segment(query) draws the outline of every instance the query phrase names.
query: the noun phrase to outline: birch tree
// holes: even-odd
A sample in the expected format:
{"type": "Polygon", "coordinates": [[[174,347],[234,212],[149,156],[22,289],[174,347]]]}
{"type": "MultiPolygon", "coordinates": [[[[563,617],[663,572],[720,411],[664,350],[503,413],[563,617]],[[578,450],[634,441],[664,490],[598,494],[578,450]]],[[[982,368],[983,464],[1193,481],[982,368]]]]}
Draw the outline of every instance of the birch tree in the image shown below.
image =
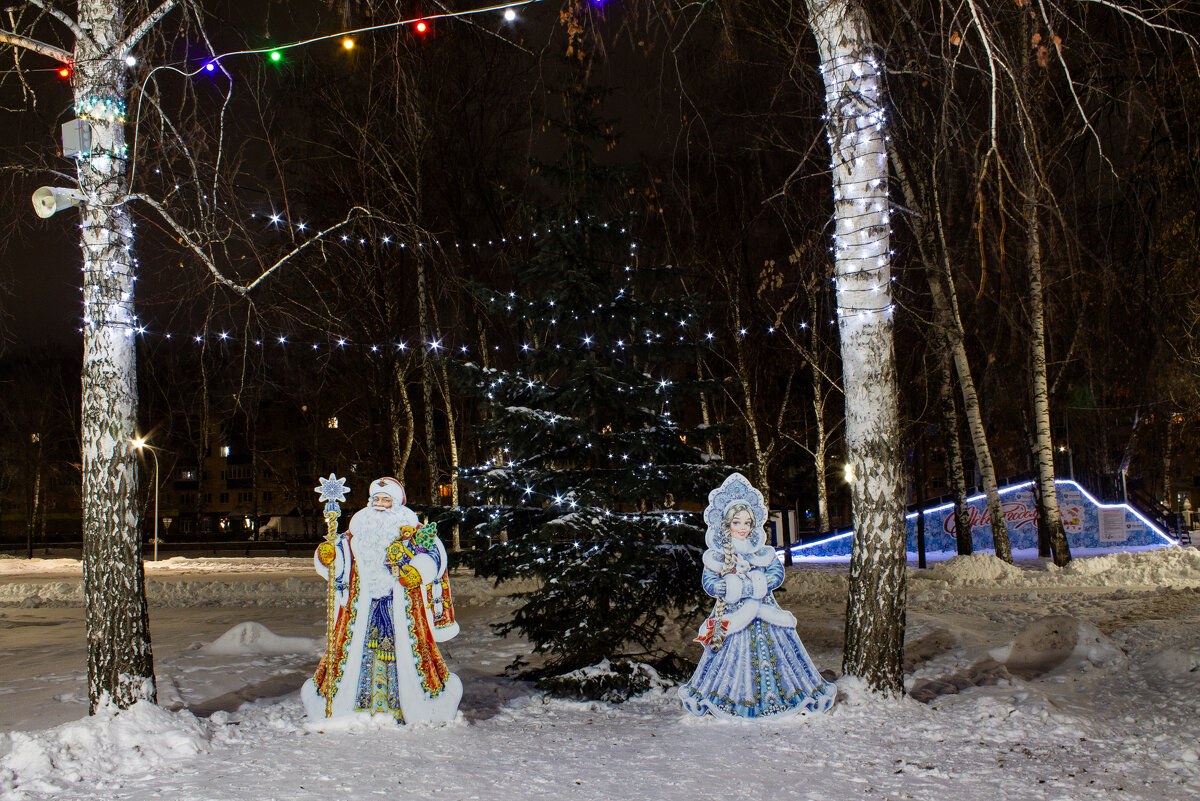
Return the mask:
{"type": "Polygon", "coordinates": [[[792,268],[801,270],[800,284],[794,294],[784,300],[774,312],[774,328],[782,333],[791,347],[807,366],[812,397],[813,429],[810,437],[806,429],[803,439],[790,433],[780,425],[780,434],[806,453],[812,459],[817,504],[816,532],[830,531],[831,523],[828,495],[828,460],[841,423],[827,426],[826,416],[841,388],[828,363],[837,356],[830,353],[834,346],[822,334],[823,327],[820,322],[823,312],[819,298],[821,286],[827,286],[830,278],[828,268],[822,269],[813,264],[814,259],[825,259],[811,254],[818,249],[805,244],[794,249],[788,260],[792,268]],[[798,306],[802,295],[805,301],[798,325],[791,325],[785,316],[793,306],[798,306]]]}
{"type": "Polygon", "coordinates": [[[44,0],[32,0],[18,16],[9,17],[10,30],[0,30],[0,43],[48,57],[69,71],[76,114],[89,125],[91,146],[75,159],[79,194],[84,306],[82,392],[83,576],[86,604],[89,710],[109,701],[123,709],[140,700],[156,701],[156,694],[142,561],[137,495],[138,469],[131,442],[136,436],[137,390],[134,334],[138,325],[133,304],[136,269],[133,222],[125,202],[129,192],[124,121],[129,86],[127,58],[155,24],[176,8],[177,0],[166,0],[151,12],[124,0],[79,0],[74,15],[44,0]],[[57,27],[53,37],[74,40],[70,50],[39,39],[49,27],[57,27]]]}
{"type": "Polygon", "coordinates": [[[942,419],[941,426],[946,458],[946,473],[953,500],[953,518],[955,522],[956,550],[958,555],[969,555],[973,553],[973,544],[971,520],[967,502],[967,493],[958,428],[958,420],[953,391],[953,368],[950,350],[943,344],[940,350],[940,374],[938,404],[942,419]]]}
{"type": "Polygon", "coordinates": [[[835,283],[845,398],[845,436],[855,530],[851,557],[843,672],[863,677],[871,689],[886,695],[903,694],[902,652],[905,621],[905,537],[903,467],[894,349],[889,244],[889,208],[883,81],[875,44],[863,5],[855,0],[807,0],[810,26],[816,38],[826,90],[826,128],[831,154],[834,212],[835,283]]]}
{"type": "MultiPolygon", "coordinates": [[[[203,12],[193,0],[165,0],[155,7],[139,0],[79,0],[71,14],[62,4],[33,0],[0,22],[0,43],[14,49],[17,76],[29,93],[30,53],[55,61],[70,79],[76,115],[90,139],[75,158],[78,203],[83,287],[81,440],[83,560],[90,711],[108,702],[122,708],[156,697],[142,560],[137,492],[139,474],[133,449],[138,408],[135,345],[141,326],[133,305],[137,266],[132,205],[138,203],[208,275],[210,286],[244,297],[328,234],[367,212],[362,206],[351,209],[342,220],[286,245],[278,259],[259,251],[248,241],[235,181],[224,181],[236,168],[224,145],[231,83],[210,123],[213,132],[185,131],[166,114],[158,88],[162,66],[144,70],[139,59],[164,49],[159,36],[148,42],[157,25],[174,12],[193,39],[215,53],[201,22],[203,12]],[[163,179],[181,164],[184,177],[160,197],[131,185],[139,154],[152,139],[162,151],[163,179]],[[140,127],[141,138],[126,146],[126,108],[136,108],[139,122],[153,117],[155,124],[140,127]],[[233,239],[251,246],[250,256],[234,255],[233,239]],[[136,68],[142,81],[130,80],[136,68]]],[[[179,90],[182,105],[197,99],[186,84],[179,90]]],[[[144,168],[137,176],[139,185],[156,186],[144,168]]]]}
{"type": "MultiPolygon", "coordinates": [[[[999,485],[982,415],[982,409],[971,370],[949,253],[946,247],[942,216],[936,187],[938,150],[945,145],[940,140],[933,154],[930,184],[934,186],[932,199],[928,201],[920,192],[896,148],[889,148],[891,156],[907,207],[919,213],[907,220],[917,243],[932,301],[935,321],[940,329],[939,339],[953,364],[963,402],[965,416],[985,495],[995,554],[1005,561],[1012,563],[1011,549],[999,493],[999,485]]],[[[959,499],[958,481],[961,477],[961,460],[958,474],[950,476],[956,499],[956,527],[970,517],[957,510],[964,505],[959,499]]],[[[956,528],[959,552],[971,553],[971,528],[968,524],[965,532],[956,528]]],[[[954,407],[952,398],[949,407],[952,420],[954,407]]],[[[961,495],[965,500],[965,486],[961,495]]]]}

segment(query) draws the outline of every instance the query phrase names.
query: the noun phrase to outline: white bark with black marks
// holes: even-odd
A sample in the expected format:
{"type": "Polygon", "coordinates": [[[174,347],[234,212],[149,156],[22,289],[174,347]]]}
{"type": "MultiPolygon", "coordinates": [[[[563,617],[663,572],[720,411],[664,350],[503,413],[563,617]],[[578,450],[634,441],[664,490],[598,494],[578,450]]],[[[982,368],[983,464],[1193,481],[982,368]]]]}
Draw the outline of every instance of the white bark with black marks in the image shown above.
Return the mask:
{"type": "Polygon", "coordinates": [[[942,416],[943,438],[946,456],[945,469],[954,504],[953,514],[956,536],[956,550],[958,555],[971,555],[973,551],[972,529],[967,502],[967,493],[958,428],[958,422],[953,393],[953,377],[952,356],[946,344],[941,342],[942,351],[939,355],[940,367],[939,404],[942,416]]]}
{"type": "MultiPolygon", "coordinates": [[[[106,698],[123,709],[141,700],[156,700],[137,501],[138,469],[130,443],[135,438],[137,409],[134,294],[133,224],[123,201],[129,192],[123,120],[93,119],[91,152],[76,159],[79,187],[86,200],[80,205],[84,303],[81,450],[83,518],[83,560],[90,711],[106,698]]],[[[123,25],[128,10],[115,0],[80,0],[78,21],[88,35],[77,39],[72,66],[76,110],[83,115],[107,103],[124,106],[128,89],[124,62],[123,25]]]]}
{"type": "Polygon", "coordinates": [[[893,336],[890,271],[888,181],[882,79],[873,38],[862,3],[851,0],[808,0],[809,22],[817,40],[826,90],[827,133],[830,145],[835,209],[835,279],[843,368],[847,457],[852,470],[851,493],[855,531],[852,549],[843,664],[844,673],[862,676],[872,690],[887,695],[903,694],[902,650],[905,624],[905,537],[903,469],[893,336]]]}
{"type": "MultiPolygon", "coordinates": [[[[964,405],[963,409],[985,495],[995,554],[1011,564],[1011,550],[994,466],[968,357],[953,276],[944,239],[939,199],[937,195],[935,174],[932,182],[935,187],[931,204],[937,238],[918,216],[910,220],[924,265],[935,317],[951,355],[964,405]]],[[[892,157],[909,208],[921,208],[921,204],[901,158],[893,150],[892,157]]],[[[966,544],[960,538],[958,551],[963,554],[966,544]]],[[[956,522],[968,518],[956,512],[956,522]]]]}
{"type": "Polygon", "coordinates": [[[1030,339],[1031,356],[1030,365],[1035,438],[1034,452],[1039,490],[1039,505],[1054,561],[1057,566],[1063,567],[1071,560],[1070,551],[1061,517],[1056,491],[1051,434],[1045,339],[1045,312],[1036,183],[1032,178],[1028,183],[1024,206],[1027,229],[1027,248],[1026,257],[1029,281],[1030,339]]]}

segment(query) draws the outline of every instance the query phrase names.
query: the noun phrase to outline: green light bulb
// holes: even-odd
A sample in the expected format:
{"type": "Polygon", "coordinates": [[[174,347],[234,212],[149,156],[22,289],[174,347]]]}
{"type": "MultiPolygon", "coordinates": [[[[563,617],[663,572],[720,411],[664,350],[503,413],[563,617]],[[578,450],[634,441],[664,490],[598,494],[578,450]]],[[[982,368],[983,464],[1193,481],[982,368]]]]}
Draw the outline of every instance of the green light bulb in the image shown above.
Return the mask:
{"type": "Polygon", "coordinates": [[[278,50],[270,52],[270,59],[274,62],[279,62],[281,59],[281,54],[278,50]]]}

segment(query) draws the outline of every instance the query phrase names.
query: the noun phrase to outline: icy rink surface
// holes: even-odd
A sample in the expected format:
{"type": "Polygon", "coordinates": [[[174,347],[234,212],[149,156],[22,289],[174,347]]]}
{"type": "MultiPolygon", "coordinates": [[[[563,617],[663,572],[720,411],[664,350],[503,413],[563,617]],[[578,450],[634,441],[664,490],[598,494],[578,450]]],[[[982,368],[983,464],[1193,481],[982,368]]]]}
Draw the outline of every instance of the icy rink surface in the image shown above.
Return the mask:
{"type": "MultiPolygon", "coordinates": [[[[513,610],[514,600],[469,574],[454,577],[463,633],[446,646],[447,659],[467,687],[460,718],[454,725],[403,728],[379,719],[335,727],[305,720],[295,692],[323,649],[325,588],[306,559],[174,559],[146,566],[160,704],[87,717],[80,563],[68,560],[0,561],[0,799],[343,799],[416,794],[447,799],[821,799],[1048,799],[1190,799],[1200,796],[1200,551],[1170,550],[1078,560],[1063,571],[1032,562],[1013,568],[985,555],[950,560],[923,572],[910,569],[906,660],[909,689],[932,688],[930,701],[876,699],[850,679],[838,682],[843,698],[831,714],[755,724],[696,719],[684,713],[672,691],[657,691],[622,705],[555,701],[499,674],[524,644],[495,638],[488,627],[513,610]],[[984,674],[996,683],[974,686],[984,674]]],[[[800,633],[819,668],[838,670],[846,583],[844,566],[792,569],[778,600],[798,616],[800,633]]]]}

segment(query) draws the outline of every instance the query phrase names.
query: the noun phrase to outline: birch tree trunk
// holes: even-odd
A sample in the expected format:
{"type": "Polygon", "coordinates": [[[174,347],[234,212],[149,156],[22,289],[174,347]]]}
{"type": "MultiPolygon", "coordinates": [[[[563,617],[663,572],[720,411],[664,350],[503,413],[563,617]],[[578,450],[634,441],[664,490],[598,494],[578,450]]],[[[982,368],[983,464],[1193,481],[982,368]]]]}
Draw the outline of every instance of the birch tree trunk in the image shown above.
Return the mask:
{"type": "Polygon", "coordinates": [[[438,470],[432,398],[434,377],[432,363],[432,344],[426,339],[432,336],[430,325],[425,262],[422,257],[417,257],[417,277],[418,311],[422,356],[421,365],[425,444],[427,459],[427,470],[430,505],[438,505],[439,501],[437,489],[438,470]]]}
{"type": "Polygon", "coordinates": [[[1045,338],[1045,319],[1038,211],[1038,190],[1036,177],[1032,176],[1027,182],[1024,209],[1027,228],[1027,249],[1026,256],[1028,273],[1031,334],[1031,378],[1035,439],[1035,457],[1038,475],[1040,507],[1055,564],[1060,567],[1065,566],[1071,558],[1058,504],[1055,483],[1049,409],[1045,338]]]}
{"type": "MultiPolygon", "coordinates": [[[[701,390],[698,395],[702,424],[703,428],[707,431],[711,424],[708,402],[708,392],[701,390]]],[[[697,381],[703,381],[703,373],[700,354],[696,355],[696,369],[697,381]]],[[[704,446],[706,454],[710,457],[716,456],[711,438],[707,439],[704,446]]]]}
{"type": "Polygon", "coordinates": [[[1167,420],[1164,446],[1162,454],[1162,461],[1163,477],[1161,489],[1162,493],[1162,503],[1168,510],[1178,511],[1174,495],[1171,476],[1173,451],[1175,440],[1171,412],[1167,412],[1167,420]]]}
{"type": "MultiPolygon", "coordinates": [[[[397,352],[383,361],[384,369],[391,375],[387,387],[389,439],[390,443],[392,475],[403,484],[415,437],[415,418],[407,384],[409,357],[403,353],[397,352]]],[[[399,328],[398,314],[395,300],[389,296],[384,300],[384,312],[389,328],[399,328]]]]}
{"type": "Polygon", "coordinates": [[[967,502],[967,492],[958,432],[958,423],[953,392],[953,377],[952,358],[949,347],[944,341],[941,357],[941,380],[939,390],[939,402],[942,416],[943,438],[946,455],[946,473],[954,504],[953,517],[955,523],[956,549],[958,555],[969,555],[973,553],[972,527],[967,502]]]}
{"type": "Polygon", "coordinates": [[[824,419],[824,411],[828,395],[825,391],[823,378],[814,365],[812,369],[813,397],[813,405],[816,427],[815,443],[812,453],[814,465],[817,499],[817,532],[822,533],[830,530],[830,522],[828,500],[827,455],[827,438],[824,419]]]}
{"type": "MultiPolygon", "coordinates": [[[[936,243],[933,234],[917,217],[910,221],[918,242],[936,319],[941,327],[954,364],[964,405],[964,411],[985,495],[995,554],[1011,564],[1011,549],[994,466],[982,418],[981,410],[965,346],[965,339],[952,272],[942,236],[940,204],[935,188],[932,206],[938,235],[936,243]]],[[[902,161],[893,150],[892,157],[909,208],[922,208],[902,161]]],[[[960,552],[964,544],[960,541],[958,545],[960,552]]]]}
{"type": "Polygon", "coordinates": [[[166,0],[137,25],[126,30],[130,10],[124,0],[77,0],[75,18],[47,4],[32,0],[75,37],[73,54],[17,32],[0,32],[0,43],[40,53],[70,67],[76,116],[86,121],[92,135],[89,149],[75,158],[79,188],[84,309],[81,423],[83,566],[90,712],[106,701],[125,709],[140,700],[156,700],[137,507],[137,466],[130,444],[135,435],[137,404],[135,346],[133,224],[124,204],[129,196],[124,120],[128,86],[124,58],[156,23],[176,7],[177,0],[166,0]]]}
{"type": "MultiPolygon", "coordinates": [[[[460,498],[459,479],[460,469],[457,440],[455,429],[456,418],[453,409],[449,392],[449,383],[444,361],[440,364],[444,389],[444,405],[447,416],[448,442],[450,465],[451,506],[457,512],[460,505],[460,498]]],[[[451,551],[457,552],[462,550],[460,525],[457,521],[452,524],[451,537],[451,551]]]]}
{"type": "Polygon", "coordinates": [[[835,281],[844,378],[847,457],[853,471],[851,491],[855,528],[851,559],[843,664],[843,672],[862,677],[871,689],[885,695],[903,694],[902,651],[905,621],[905,542],[904,495],[890,287],[888,180],[881,74],[867,17],[861,3],[854,0],[807,0],[809,23],[817,40],[826,90],[827,133],[830,146],[835,213],[835,281]]]}
{"type": "Polygon", "coordinates": [[[391,438],[392,464],[393,476],[404,483],[404,478],[415,437],[415,419],[408,391],[404,366],[398,359],[396,367],[392,372],[392,384],[389,396],[389,423],[391,438]]]}
{"type": "Polygon", "coordinates": [[[121,43],[127,9],[117,0],[79,0],[78,19],[84,35],[77,37],[73,62],[75,113],[90,120],[92,140],[90,152],[76,158],[79,188],[86,200],[81,204],[81,245],[83,254],[84,346],[82,377],[83,582],[85,591],[90,713],[106,699],[123,709],[140,700],[156,700],[136,492],[139,473],[130,443],[135,437],[137,402],[135,346],[133,227],[124,200],[129,190],[123,112],[128,87],[121,43]]]}
{"type": "Polygon", "coordinates": [[[820,333],[817,297],[814,285],[810,283],[806,286],[809,305],[809,326],[811,347],[808,358],[813,396],[812,404],[816,428],[814,447],[810,451],[813,458],[817,500],[817,533],[830,531],[831,525],[829,513],[827,464],[828,458],[828,435],[825,424],[825,410],[833,390],[826,387],[829,380],[828,374],[822,369],[822,356],[825,350],[820,333]]]}
{"type": "MultiPolygon", "coordinates": [[[[460,491],[459,484],[460,468],[457,436],[455,430],[457,418],[452,404],[451,387],[445,359],[441,359],[438,364],[439,389],[442,396],[447,428],[447,440],[450,474],[450,496],[451,506],[457,514],[460,503],[460,491]]],[[[458,552],[462,550],[460,525],[456,518],[451,530],[451,551],[458,552]]],[[[431,306],[430,310],[433,321],[435,341],[440,341],[442,337],[438,321],[436,307],[431,306]]]]}
{"type": "Polygon", "coordinates": [[[735,290],[729,281],[731,305],[734,316],[734,346],[736,362],[735,367],[741,393],[740,402],[742,415],[747,431],[747,438],[751,451],[750,455],[753,468],[753,483],[763,496],[769,507],[770,495],[768,473],[768,455],[765,451],[757,427],[757,422],[753,404],[753,391],[750,380],[749,369],[745,356],[745,345],[741,319],[740,300],[733,294],[735,290]]]}
{"type": "Polygon", "coordinates": [[[40,435],[35,433],[34,435],[36,446],[34,468],[34,480],[27,524],[27,559],[33,559],[33,546],[40,508],[42,491],[41,489],[43,469],[42,447],[40,435]]]}

